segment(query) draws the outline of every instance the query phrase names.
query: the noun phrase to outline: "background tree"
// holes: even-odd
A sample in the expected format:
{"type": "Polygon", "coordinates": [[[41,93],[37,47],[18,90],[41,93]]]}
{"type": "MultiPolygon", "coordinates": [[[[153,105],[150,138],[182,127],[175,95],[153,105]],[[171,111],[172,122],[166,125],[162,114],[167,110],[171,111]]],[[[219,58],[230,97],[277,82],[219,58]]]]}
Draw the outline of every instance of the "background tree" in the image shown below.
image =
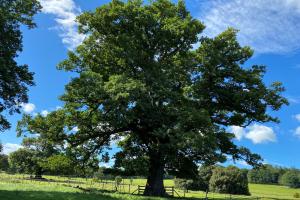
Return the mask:
{"type": "Polygon", "coordinates": [[[293,188],[299,188],[300,186],[300,172],[298,170],[292,169],[294,170],[289,170],[285,173],[282,176],[280,180],[280,184],[283,185],[293,188]]]}
{"type": "MultiPolygon", "coordinates": [[[[200,21],[192,17],[181,0],[175,5],[169,0],[156,0],[144,5],[143,0],[131,0],[127,2],[114,0],[110,3],[102,6],[91,12],[87,12],[78,17],[80,32],[88,35],[87,39],[73,52],[69,52],[69,57],[59,65],[59,69],[79,73],[66,87],[66,93],[60,98],[66,103],[62,110],[46,117],[51,121],[58,120],[52,116],[58,115],[63,119],[48,130],[53,139],[66,141],[73,147],[88,143],[90,153],[109,146],[112,141],[125,136],[129,147],[137,147],[149,160],[148,174],[145,195],[165,196],[163,181],[166,168],[181,168],[177,160],[189,162],[189,166],[203,163],[212,164],[225,161],[228,154],[235,159],[242,159],[252,165],[259,163],[261,157],[251,153],[248,149],[236,146],[233,142],[234,134],[227,131],[226,127],[233,125],[244,127],[254,122],[278,122],[278,119],[269,115],[266,110],[277,110],[288,101],[280,95],[284,88],[277,81],[268,88],[263,82],[264,66],[246,66],[246,62],[254,53],[249,47],[241,47],[236,38],[236,30],[230,29],[213,38],[199,37],[205,26],[200,21]],[[195,43],[199,43],[199,48],[193,49],[195,43]],[[79,128],[77,132],[72,131],[75,127],[79,128]]],[[[31,132],[39,133],[43,127],[30,126],[31,132]]],[[[34,123],[35,119],[28,119],[28,124],[34,123]]]]}
{"type": "Polygon", "coordinates": [[[49,173],[53,174],[54,175],[74,175],[75,172],[74,172],[76,164],[77,163],[73,163],[71,159],[65,155],[61,154],[57,154],[59,155],[55,155],[48,157],[45,161],[45,162],[40,163],[41,167],[49,173]]]}
{"type": "MultiPolygon", "coordinates": [[[[98,156],[102,148],[96,149],[93,152],[91,148],[95,147],[89,143],[84,143],[75,147],[69,145],[60,137],[64,132],[65,120],[64,111],[60,110],[55,112],[49,113],[47,117],[39,114],[32,120],[32,116],[28,115],[24,115],[22,119],[18,122],[17,129],[17,137],[24,137],[23,142],[23,147],[34,150],[39,161],[42,167],[51,171],[60,168],[57,162],[57,159],[62,159],[66,162],[70,160],[73,164],[74,169],[73,171],[76,175],[83,176],[92,175],[99,167],[99,161],[98,156]],[[51,159],[53,166],[49,166],[47,165],[49,157],[53,157],[51,159]],[[64,155],[64,158],[60,157],[64,155]]],[[[73,134],[77,132],[73,128],[71,132],[73,134]]],[[[62,171],[67,172],[63,168],[62,171]]]]}
{"type": "Polygon", "coordinates": [[[9,161],[10,171],[16,173],[21,173],[38,174],[41,170],[37,159],[35,159],[36,157],[36,152],[35,152],[32,150],[24,148],[22,148],[18,150],[9,154],[9,161]]]}
{"type": "Polygon", "coordinates": [[[82,145],[75,147],[67,147],[66,152],[66,156],[70,159],[71,159],[73,164],[75,168],[75,173],[76,175],[85,177],[94,175],[95,172],[99,169],[99,165],[100,161],[99,156],[100,151],[96,151],[92,153],[89,150],[88,146],[82,145]]]}
{"type": "Polygon", "coordinates": [[[4,154],[0,154],[0,171],[8,171],[9,169],[9,165],[8,156],[4,154]]]}
{"type": "Polygon", "coordinates": [[[0,171],[7,171],[9,169],[8,156],[4,154],[3,153],[3,146],[1,142],[0,143],[0,171]]]}
{"type": "Polygon", "coordinates": [[[20,30],[20,25],[25,25],[29,28],[34,28],[35,24],[33,21],[33,17],[41,8],[39,1],[35,0],[0,0],[0,91],[1,89],[0,98],[0,131],[10,128],[10,124],[7,120],[1,113],[6,110],[11,114],[15,112],[20,112],[20,107],[22,103],[26,103],[28,100],[27,92],[28,90],[28,86],[32,86],[34,84],[33,79],[33,73],[29,72],[27,65],[18,65],[15,59],[22,50],[22,34],[20,30]]]}
{"type": "Polygon", "coordinates": [[[56,124],[62,123],[59,118],[52,118],[52,120],[44,120],[47,118],[38,113],[34,121],[28,121],[32,117],[29,115],[24,115],[22,119],[18,122],[17,127],[17,137],[23,137],[22,145],[27,151],[33,152],[32,159],[35,164],[35,174],[36,178],[41,178],[42,174],[47,170],[43,168],[47,162],[49,157],[60,154],[64,149],[64,141],[59,142],[55,142],[51,140],[49,140],[50,136],[48,135],[53,131],[56,135],[56,130],[52,123],[58,123],[56,124]],[[39,132],[32,132],[33,128],[38,126],[40,127],[39,132]]]}
{"type": "Polygon", "coordinates": [[[105,168],[101,167],[95,172],[94,172],[93,176],[94,180],[102,182],[103,179],[105,179],[104,170],[104,169],[105,168]]]}
{"type": "Polygon", "coordinates": [[[279,182],[280,177],[284,174],[286,170],[282,168],[274,167],[270,165],[264,165],[264,166],[258,169],[255,169],[249,170],[248,175],[248,179],[250,183],[267,184],[278,184],[279,182]]]}
{"type": "Polygon", "coordinates": [[[204,166],[206,165],[199,167],[198,180],[199,190],[205,191],[206,193],[206,198],[207,200],[207,195],[209,191],[209,185],[211,177],[212,177],[213,171],[216,167],[217,166],[204,166]]]}
{"type": "Polygon", "coordinates": [[[239,194],[250,195],[248,185],[247,174],[245,173],[241,170],[235,167],[229,167],[225,168],[221,167],[218,167],[213,170],[213,173],[210,180],[209,186],[211,191],[220,193],[235,194],[239,194]]]}

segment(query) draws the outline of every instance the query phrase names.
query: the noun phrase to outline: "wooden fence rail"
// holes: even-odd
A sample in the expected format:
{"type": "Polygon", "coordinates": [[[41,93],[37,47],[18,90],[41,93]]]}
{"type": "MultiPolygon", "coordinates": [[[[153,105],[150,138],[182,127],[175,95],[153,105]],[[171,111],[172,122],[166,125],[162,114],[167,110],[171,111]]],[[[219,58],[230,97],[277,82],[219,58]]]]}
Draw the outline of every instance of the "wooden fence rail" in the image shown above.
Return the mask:
{"type": "MultiPolygon", "coordinates": [[[[179,193],[177,192],[173,186],[171,187],[164,187],[165,191],[166,192],[168,196],[173,197],[175,197],[175,193],[177,197],[180,197],[179,193]]],[[[144,194],[144,193],[146,186],[144,186],[138,185],[138,188],[131,194],[136,194],[140,195],[144,194]]]]}

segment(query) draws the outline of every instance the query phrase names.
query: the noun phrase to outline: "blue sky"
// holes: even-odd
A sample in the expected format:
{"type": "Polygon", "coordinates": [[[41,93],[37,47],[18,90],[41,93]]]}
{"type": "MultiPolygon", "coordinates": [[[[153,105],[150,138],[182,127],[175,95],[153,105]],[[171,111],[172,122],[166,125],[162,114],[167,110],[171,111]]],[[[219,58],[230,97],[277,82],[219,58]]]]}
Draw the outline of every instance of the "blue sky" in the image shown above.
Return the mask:
{"type": "MultiPolygon", "coordinates": [[[[261,64],[267,66],[267,72],[264,80],[266,84],[276,81],[282,81],[286,89],[284,96],[290,100],[290,105],[284,107],[278,112],[272,114],[280,119],[282,123],[253,124],[245,129],[238,127],[230,127],[236,135],[236,143],[247,147],[263,156],[265,162],[276,165],[300,168],[300,126],[300,89],[299,85],[300,65],[300,0],[254,0],[250,1],[228,0],[186,0],[186,4],[193,16],[204,22],[207,27],[203,34],[213,36],[223,31],[228,27],[233,27],[240,30],[238,37],[241,44],[253,47],[255,51],[255,55],[246,65],[261,64]]],[[[102,4],[109,2],[108,0],[40,0],[44,7],[42,13],[36,16],[37,28],[32,30],[23,29],[24,37],[24,50],[17,59],[20,64],[29,64],[31,71],[35,72],[35,78],[36,86],[30,88],[29,95],[30,99],[29,104],[23,105],[23,112],[34,114],[38,112],[45,114],[56,109],[63,104],[57,99],[64,91],[64,87],[70,80],[72,74],[57,70],[56,65],[66,57],[67,51],[71,50],[83,40],[84,36],[77,33],[74,19],[76,15],[88,10],[93,10],[102,4]]],[[[12,124],[12,129],[0,134],[0,140],[4,145],[6,154],[20,147],[21,138],[17,138],[15,130],[17,121],[22,117],[16,114],[12,116],[6,115],[12,124]]],[[[238,163],[241,167],[245,163],[238,163]]]]}

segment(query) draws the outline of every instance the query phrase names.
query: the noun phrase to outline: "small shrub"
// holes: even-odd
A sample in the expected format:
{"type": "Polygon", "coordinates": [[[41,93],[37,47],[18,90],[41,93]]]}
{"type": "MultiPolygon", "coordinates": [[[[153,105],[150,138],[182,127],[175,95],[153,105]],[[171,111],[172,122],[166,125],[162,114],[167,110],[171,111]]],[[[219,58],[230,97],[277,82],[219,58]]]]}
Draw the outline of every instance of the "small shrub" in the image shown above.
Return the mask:
{"type": "Polygon", "coordinates": [[[210,184],[209,186],[211,191],[219,193],[238,194],[250,195],[248,187],[248,182],[247,175],[244,171],[239,169],[235,167],[231,167],[223,168],[219,167],[215,169],[214,168],[212,176],[210,180],[210,184]]]}
{"type": "Polygon", "coordinates": [[[184,190],[197,190],[199,189],[197,181],[193,180],[181,179],[176,178],[175,180],[174,178],[174,182],[175,188],[176,188],[184,190]]]}
{"type": "Polygon", "coordinates": [[[300,193],[294,193],[293,197],[296,198],[300,198],[300,193]]]}
{"type": "Polygon", "coordinates": [[[184,190],[187,189],[187,182],[191,180],[189,180],[176,178],[175,180],[174,178],[174,184],[175,188],[184,190]]]}
{"type": "Polygon", "coordinates": [[[117,176],[116,175],[115,180],[116,185],[120,185],[121,184],[123,179],[122,178],[121,176],[117,176]]]}

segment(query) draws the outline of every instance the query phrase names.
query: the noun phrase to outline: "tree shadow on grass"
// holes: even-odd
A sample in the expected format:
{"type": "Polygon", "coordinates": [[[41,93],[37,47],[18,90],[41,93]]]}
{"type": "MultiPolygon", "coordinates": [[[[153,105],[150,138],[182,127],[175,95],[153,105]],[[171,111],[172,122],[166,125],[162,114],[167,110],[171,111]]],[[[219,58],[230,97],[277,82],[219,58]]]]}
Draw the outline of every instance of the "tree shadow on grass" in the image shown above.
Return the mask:
{"type": "MultiPolygon", "coordinates": [[[[13,191],[1,190],[1,187],[0,190],[0,200],[164,200],[162,199],[168,200],[172,199],[173,200],[199,200],[203,198],[156,198],[146,197],[135,195],[125,195],[119,194],[117,195],[105,193],[101,193],[97,192],[97,193],[92,192],[90,193],[74,192],[40,191],[13,191]]],[[[257,200],[254,198],[249,197],[249,199],[247,198],[240,198],[243,200],[257,200]]],[[[223,200],[228,199],[230,198],[213,198],[213,200],[223,200]]],[[[280,199],[273,198],[266,198],[269,200],[279,200],[280,199]]],[[[232,198],[232,200],[238,200],[238,198],[232,198]]]]}
{"type": "Polygon", "coordinates": [[[117,193],[112,193],[88,192],[85,193],[81,192],[69,192],[47,191],[15,191],[1,190],[1,187],[0,189],[0,200],[168,200],[170,199],[175,200],[178,198],[157,198],[140,196],[136,195],[132,195],[117,193]]]}
{"type": "Polygon", "coordinates": [[[74,193],[69,192],[65,192],[37,191],[14,191],[0,190],[0,200],[120,200],[120,198],[109,196],[111,195],[104,194],[86,193],[82,193],[78,192],[78,193],[74,192],[74,193]]]}

